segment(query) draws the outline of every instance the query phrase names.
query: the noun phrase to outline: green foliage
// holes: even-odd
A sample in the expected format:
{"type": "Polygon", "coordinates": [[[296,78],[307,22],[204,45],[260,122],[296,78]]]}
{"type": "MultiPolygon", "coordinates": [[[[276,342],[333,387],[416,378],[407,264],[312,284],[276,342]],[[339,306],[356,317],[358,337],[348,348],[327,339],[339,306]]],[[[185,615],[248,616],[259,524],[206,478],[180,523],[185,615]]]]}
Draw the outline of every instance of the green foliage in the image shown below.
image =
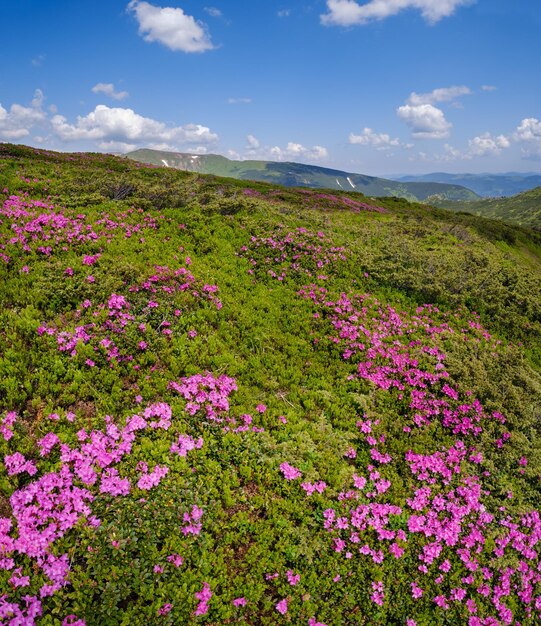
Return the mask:
{"type": "MultiPolygon", "coordinates": [[[[0,261],[0,419],[10,410],[20,415],[10,442],[0,437],[0,456],[19,451],[52,472],[61,465],[58,448],[42,460],[36,443],[54,428],[62,443],[77,447],[79,429],[104,429],[107,414],[119,425],[152,403],[168,402],[173,410],[172,429],[143,432],[119,472],[137,484],[139,462],[169,466],[169,474],[149,492],[134,487],[127,497],[96,496],[93,512],[102,522],[97,528],[80,523],[61,539],[54,553],[68,553],[71,562],[70,585],[44,601],[43,624],[58,626],[72,612],[90,625],[282,623],[275,606],[282,598],[291,598],[286,623],[305,624],[314,616],[329,626],[402,623],[415,608],[418,626],[437,623],[431,598],[413,603],[408,574],[418,564],[397,560],[384,572],[369,560],[346,560],[333,550],[322,514],[351,483],[353,473],[371,461],[355,423],[365,415],[380,420],[395,457],[403,456],[412,445],[401,429],[407,406],[398,393],[384,393],[369,381],[353,377],[357,365],[343,358],[311,302],[297,296],[303,285],[314,282],[334,293],[367,292],[411,316],[420,304],[429,303],[452,313],[456,335],[443,338],[451,385],[470,390],[488,410],[504,413],[513,436],[504,453],[495,453],[491,429],[477,443],[487,457],[488,504],[496,511],[505,499],[510,513],[525,512],[539,503],[541,368],[541,241],[535,232],[470,215],[447,212],[395,198],[368,198],[359,193],[332,192],[336,199],[310,202],[301,190],[141,166],[126,159],[100,155],[64,155],[4,144],[0,146],[0,190],[65,206],[69,216],[84,215],[85,224],[99,232],[102,219],[117,225],[99,239],[57,246],[50,256],[33,250],[9,252],[9,262],[0,261]],[[262,432],[230,432],[187,411],[185,400],[171,390],[170,383],[203,372],[234,377],[239,388],[231,397],[230,415],[250,414],[262,432]],[[129,299],[131,319],[117,345],[134,359],[108,359],[102,347],[80,343],[74,357],[58,349],[58,333],[92,325],[99,340],[107,339],[108,300],[115,293],[129,299]],[[251,247],[255,238],[274,238],[301,228],[309,231],[302,244],[321,243],[325,253],[344,247],[346,254],[321,267],[310,257],[279,281],[268,272],[275,262],[273,249],[251,247]],[[198,289],[157,293],[158,308],[148,308],[149,293],[140,287],[160,267],[185,267],[188,256],[198,289]],[[325,480],[329,489],[308,499],[297,482],[284,480],[278,466],[287,461],[301,470],[306,481],[325,480]],[[459,331],[472,319],[472,311],[500,344],[464,339],[459,331]],[[205,442],[201,449],[172,459],[169,450],[173,438],[186,433],[205,442]],[[182,533],[183,516],[195,505],[204,509],[203,530],[197,537],[182,533]],[[380,608],[370,600],[370,582],[382,579],[392,594],[380,608]],[[193,616],[204,580],[214,592],[206,617],[193,616]],[[222,309],[199,297],[204,284],[218,285],[222,309]],[[303,572],[298,587],[287,583],[285,571],[303,572]],[[346,201],[361,202],[384,211],[352,210],[346,201]],[[517,474],[518,460],[526,454],[529,463],[523,474],[517,474]],[[176,553],[185,559],[177,569],[166,558],[176,553]],[[359,449],[356,460],[343,457],[352,444],[359,449]],[[102,255],[91,267],[84,263],[85,255],[102,255]],[[245,609],[232,605],[240,595],[248,600],[245,609]],[[166,602],[174,605],[170,614],[157,614],[166,602]],[[144,323],[146,348],[138,349],[144,323]]],[[[31,479],[23,474],[9,478],[3,466],[0,472],[0,516],[9,516],[9,497],[31,479]]],[[[453,439],[436,426],[414,441],[419,450],[436,451],[453,439]]],[[[398,499],[406,494],[407,472],[383,468],[398,499]]],[[[464,607],[449,614],[446,624],[467,623],[464,607]]],[[[24,594],[10,587],[8,573],[1,571],[3,591],[24,594]]],[[[0,225],[3,244],[10,234],[5,220],[0,225]]],[[[397,528],[406,528],[406,517],[392,520],[397,528]]]]}
{"type": "Polygon", "coordinates": [[[453,201],[449,198],[427,199],[435,205],[454,211],[462,211],[489,218],[495,219],[536,229],[537,231],[541,230],[541,186],[524,192],[511,197],[486,198],[481,200],[453,201]]]}

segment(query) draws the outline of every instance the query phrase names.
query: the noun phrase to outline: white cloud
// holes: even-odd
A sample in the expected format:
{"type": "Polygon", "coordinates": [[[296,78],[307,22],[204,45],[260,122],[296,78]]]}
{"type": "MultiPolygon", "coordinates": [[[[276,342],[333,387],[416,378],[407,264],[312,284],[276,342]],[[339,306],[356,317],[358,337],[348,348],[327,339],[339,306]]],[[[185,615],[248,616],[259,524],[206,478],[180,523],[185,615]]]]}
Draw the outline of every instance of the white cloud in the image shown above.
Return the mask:
{"type": "Polygon", "coordinates": [[[321,146],[313,146],[312,148],[308,148],[299,143],[289,142],[285,148],[281,148],[277,146],[271,148],[270,153],[273,159],[280,161],[298,160],[299,159],[311,161],[317,161],[328,158],[328,153],[327,149],[321,146]]]}
{"type": "Polygon", "coordinates": [[[240,98],[229,98],[227,102],[232,105],[237,104],[248,104],[252,103],[252,99],[250,98],[242,97],[240,98]]]}
{"type": "Polygon", "coordinates": [[[456,160],[464,158],[464,156],[459,149],[456,148],[449,144],[445,144],[444,147],[445,155],[444,153],[443,157],[439,160],[448,161],[456,160]]]}
{"type": "Polygon", "coordinates": [[[389,134],[383,133],[376,133],[370,128],[366,127],[360,135],[355,135],[354,133],[350,133],[349,138],[349,143],[354,144],[374,147],[378,150],[386,150],[393,147],[401,146],[399,138],[391,138],[389,134]]]}
{"type": "Polygon", "coordinates": [[[213,143],[218,140],[218,135],[212,133],[208,127],[196,124],[189,124],[182,126],[169,126],[162,122],[141,116],[131,109],[127,108],[110,108],[105,105],[99,105],[85,117],[79,115],[75,124],[69,123],[64,116],[56,115],[50,120],[54,132],[62,141],[70,141],[91,140],[100,142],[100,147],[114,145],[110,142],[134,145],[147,145],[166,144],[174,150],[182,146],[193,144],[199,145],[213,143]]]}
{"type": "Polygon", "coordinates": [[[122,100],[128,97],[129,93],[126,91],[121,91],[117,92],[115,89],[114,84],[110,83],[98,83],[92,87],[92,92],[97,94],[101,93],[106,95],[116,100],[122,100]]]}
{"type": "Polygon", "coordinates": [[[291,14],[291,10],[289,9],[282,9],[277,12],[278,17],[282,18],[287,17],[289,17],[291,14]]]}
{"type": "Polygon", "coordinates": [[[133,151],[137,149],[137,144],[133,144],[125,142],[117,141],[103,141],[98,144],[100,149],[106,152],[113,153],[125,153],[133,151]]]}
{"type": "Polygon", "coordinates": [[[191,154],[198,154],[202,155],[208,153],[208,149],[207,146],[199,145],[200,146],[190,147],[189,152],[191,154]]]}
{"type": "Polygon", "coordinates": [[[244,158],[280,161],[320,161],[328,158],[328,152],[325,147],[317,145],[310,148],[298,143],[292,142],[288,142],[286,147],[274,146],[262,146],[260,141],[253,135],[247,135],[247,143],[244,158]]]}
{"type": "Polygon", "coordinates": [[[527,118],[522,120],[516,131],[516,136],[519,141],[529,142],[530,141],[536,141],[536,142],[541,140],[541,122],[535,118],[527,118]]]}
{"type": "Polygon", "coordinates": [[[34,94],[30,107],[26,107],[22,105],[15,103],[7,110],[0,104],[0,139],[10,141],[20,139],[29,135],[32,128],[46,120],[46,113],[42,110],[42,106],[44,98],[42,91],[37,89],[34,94]]]}
{"type": "Polygon", "coordinates": [[[487,132],[468,140],[469,150],[468,154],[472,157],[479,156],[497,156],[501,154],[502,150],[510,146],[510,141],[505,135],[499,135],[494,137],[489,133],[487,132]]]}
{"type": "Polygon", "coordinates": [[[412,131],[413,138],[422,139],[440,139],[448,137],[452,124],[446,120],[445,116],[442,110],[430,104],[425,104],[415,105],[407,104],[397,109],[398,117],[408,125],[412,131]]]}
{"type": "Polygon", "coordinates": [[[422,160],[437,162],[451,162],[459,160],[466,161],[470,161],[479,157],[496,157],[500,155],[504,149],[510,148],[511,144],[510,138],[503,135],[493,136],[488,131],[473,138],[468,141],[468,150],[462,151],[449,144],[444,144],[444,154],[434,154],[429,157],[425,154],[422,160]]]}
{"type": "Polygon", "coordinates": [[[529,160],[541,160],[541,121],[535,118],[524,118],[517,128],[513,137],[514,140],[522,144],[522,157],[529,160]]]}
{"type": "Polygon", "coordinates": [[[449,87],[439,88],[433,90],[432,92],[419,94],[412,92],[409,97],[407,103],[408,104],[415,106],[426,104],[433,104],[441,102],[451,102],[462,96],[472,94],[471,90],[466,86],[453,86],[449,87]]]}
{"type": "Polygon", "coordinates": [[[426,93],[420,93],[412,92],[404,105],[397,109],[397,115],[411,128],[414,138],[423,139],[442,139],[448,137],[452,124],[446,119],[443,111],[434,104],[441,103],[450,103],[455,106],[459,106],[457,99],[464,96],[472,94],[471,88],[463,85],[438,88],[426,93]]]}
{"type": "Polygon", "coordinates": [[[205,7],[204,10],[206,13],[212,17],[217,18],[222,17],[223,15],[221,10],[215,7],[205,7]]]}
{"type": "Polygon", "coordinates": [[[256,150],[260,147],[260,143],[258,139],[253,135],[249,134],[247,137],[247,145],[248,149],[255,150],[256,150]]]}
{"type": "Polygon", "coordinates": [[[475,0],[371,0],[362,4],[354,0],[327,0],[328,13],[321,15],[321,22],[326,25],[333,25],[348,26],[367,23],[374,20],[382,20],[407,9],[415,9],[420,11],[425,20],[432,24],[453,14],[457,8],[471,4],[475,0]]]}
{"type": "Polygon", "coordinates": [[[481,88],[482,91],[491,92],[497,90],[497,87],[492,85],[482,85],[481,88]]]}
{"type": "Polygon", "coordinates": [[[181,51],[190,53],[203,52],[214,48],[203,22],[196,21],[194,17],[185,14],[181,8],[161,7],[139,0],[132,0],[128,5],[128,10],[134,13],[139,25],[139,34],[148,42],[159,42],[174,51],[181,51]]]}

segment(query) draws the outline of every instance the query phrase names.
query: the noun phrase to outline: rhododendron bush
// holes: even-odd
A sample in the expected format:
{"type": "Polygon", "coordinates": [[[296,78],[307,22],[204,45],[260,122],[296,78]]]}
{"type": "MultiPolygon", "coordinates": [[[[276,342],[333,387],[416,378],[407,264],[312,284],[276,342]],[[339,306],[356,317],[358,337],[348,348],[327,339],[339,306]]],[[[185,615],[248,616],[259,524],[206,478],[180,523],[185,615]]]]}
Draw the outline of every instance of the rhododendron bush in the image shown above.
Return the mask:
{"type": "Polygon", "coordinates": [[[500,626],[537,624],[541,619],[540,411],[541,401],[541,240],[536,233],[515,229],[513,242],[496,224],[471,216],[446,214],[400,200],[272,187],[145,166],[105,155],[67,155],[2,144],[0,154],[0,625],[182,624],[302,624],[309,626],[372,624],[500,626]]]}

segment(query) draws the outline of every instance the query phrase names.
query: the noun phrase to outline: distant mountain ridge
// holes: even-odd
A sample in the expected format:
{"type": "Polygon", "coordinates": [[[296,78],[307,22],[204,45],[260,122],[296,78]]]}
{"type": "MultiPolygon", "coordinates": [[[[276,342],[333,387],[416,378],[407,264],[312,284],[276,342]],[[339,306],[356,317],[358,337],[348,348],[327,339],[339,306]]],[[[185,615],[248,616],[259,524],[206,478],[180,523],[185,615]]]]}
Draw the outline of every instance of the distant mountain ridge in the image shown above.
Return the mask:
{"type": "Polygon", "coordinates": [[[463,186],[473,191],[481,197],[506,197],[515,195],[541,186],[541,174],[527,173],[481,174],[452,174],[437,172],[424,175],[410,175],[392,178],[400,182],[424,182],[453,184],[463,186]]]}
{"type": "Polygon", "coordinates": [[[200,155],[144,149],[128,152],[125,156],[136,161],[166,167],[245,180],[253,180],[295,187],[321,188],[360,192],[368,196],[395,196],[414,201],[427,201],[434,197],[447,200],[473,200],[480,199],[478,195],[465,187],[455,184],[432,182],[408,182],[396,181],[312,165],[289,162],[278,162],[253,160],[237,161],[218,155],[200,155]]]}
{"type": "Polygon", "coordinates": [[[458,201],[440,200],[432,202],[435,206],[456,211],[463,211],[484,217],[492,218],[541,230],[541,186],[511,197],[487,198],[474,201],[458,201]]]}

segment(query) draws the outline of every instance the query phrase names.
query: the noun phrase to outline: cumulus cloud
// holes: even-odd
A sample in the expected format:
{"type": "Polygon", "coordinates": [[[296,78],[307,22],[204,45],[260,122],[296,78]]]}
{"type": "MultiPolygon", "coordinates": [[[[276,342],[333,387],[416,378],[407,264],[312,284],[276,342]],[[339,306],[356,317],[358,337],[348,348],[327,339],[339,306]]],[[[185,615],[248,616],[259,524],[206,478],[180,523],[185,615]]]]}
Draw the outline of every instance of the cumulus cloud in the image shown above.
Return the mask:
{"type": "Polygon", "coordinates": [[[122,154],[136,150],[138,146],[135,144],[119,141],[103,141],[98,144],[99,148],[104,151],[111,153],[122,153],[122,154]]]}
{"type": "Polygon", "coordinates": [[[426,104],[433,104],[443,102],[451,102],[462,96],[472,94],[471,90],[466,86],[453,86],[449,87],[438,88],[428,93],[419,94],[412,92],[409,97],[407,103],[414,106],[426,104]]]}
{"type": "Polygon", "coordinates": [[[116,91],[114,84],[110,83],[98,83],[92,87],[92,92],[98,94],[103,94],[108,96],[116,100],[122,100],[128,97],[129,93],[126,91],[116,91]]]}
{"type": "Polygon", "coordinates": [[[448,137],[452,124],[448,122],[443,111],[434,104],[441,103],[451,103],[456,104],[457,99],[472,93],[469,87],[463,85],[438,88],[426,93],[420,93],[412,92],[404,105],[397,109],[398,117],[411,128],[413,137],[421,139],[442,139],[448,137]]]}
{"type": "Polygon", "coordinates": [[[503,149],[510,147],[510,140],[504,135],[493,136],[487,132],[475,137],[468,142],[469,148],[469,154],[471,157],[480,156],[497,156],[501,153],[503,149]]]}
{"type": "Polygon", "coordinates": [[[282,18],[289,17],[291,14],[291,10],[289,9],[282,9],[277,12],[278,17],[282,18]]]}
{"type": "Polygon", "coordinates": [[[513,135],[513,139],[523,145],[522,150],[522,157],[529,160],[541,160],[541,121],[535,118],[526,118],[523,119],[513,135]]]}
{"type": "Polygon", "coordinates": [[[29,135],[33,127],[45,121],[47,116],[42,107],[44,99],[42,91],[38,89],[35,92],[29,108],[15,102],[7,111],[0,102],[0,139],[9,141],[21,139],[29,135]]]}
{"type": "Polygon", "coordinates": [[[440,20],[453,14],[457,8],[471,4],[475,0],[371,0],[362,4],[354,0],[327,0],[328,13],[321,15],[321,22],[326,25],[332,25],[349,26],[363,24],[376,20],[382,20],[407,9],[415,9],[420,11],[425,20],[433,25],[440,20]]]}
{"type": "Polygon", "coordinates": [[[459,160],[470,161],[479,157],[496,157],[500,155],[504,149],[510,148],[511,144],[510,138],[504,135],[493,136],[490,132],[485,132],[473,138],[468,141],[468,149],[463,151],[449,144],[445,144],[443,154],[434,154],[429,158],[427,157],[423,160],[430,160],[434,162],[450,162],[459,160]]]}
{"type": "Polygon", "coordinates": [[[497,87],[492,85],[482,85],[481,88],[482,91],[491,92],[497,90],[497,87]]]}
{"type": "Polygon", "coordinates": [[[400,146],[401,144],[399,138],[391,138],[389,134],[383,133],[376,133],[371,128],[365,127],[360,135],[355,135],[354,133],[350,133],[349,138],[349,143],[359,145],[370,146],[378,150],[386,150],[391,148],[400,146]]]}
{"type": "Polygon", "coordinates": [[[299,143],[292,142],[288,142],[286,147],[274,146],[263,146],[259,140],[253,135],[247,135],[247,144],[244,158],[280,161],[320,161],[328,158],[328,152],[326,148],[318,145],[311,147],[307,147],[299,143]]]}
{"type": "Polygon", "coordinates": [[[214,48],[207,31],[205,24],[186,14],[181,8],[161,7],[139,0],[132,0],[128,5],[128,10],[134,14],[139,26],[139,34],[148,42],[159,42],[174,51],[180,51],[190,53],[203,52],[214,48]]]}
{"type": "Polygon", "coordinates": [[[446,120],[445,116],[442,110],[430,104],[424,104],[416,105],[406,104],[397,109],[398,117],[410,127],[414,138],[423,139],[442,139],[448,137],[452,124],[446,120]]]}
{"type": "Polygon", "coordinates": [[[316,145],[311,148],[306,147],[301,144],[292,142],[288,142],[286,148],[282,148],[277,146],[271,148],[270,153],[274,159],[280,161],[297,160],[299,159],[311,161],[318,161],[328,158],[328,152],[326,148],[321,146],[316,145]]]}
{"type": "Polygon", "coordinates": [[[257,150],[260,146],[260,142],[254,135],[250,134],[247,137],[247,148],[253,150],[257,150]]]}
{"type": "Polygon", "coordinates": [[[72,141],[91,140],[100,142],[99,146],[105,149],[109,149],[118,143],[132,146],[165,144],[174,149],[191,144],[200,145],[218,142],[218,136],[207,127],[197,124],[189,124],[182,126],[169,126],[162,122],[142,116],[128,108],[111,108],[104,105],[98,105],[93,111],[84,116],[79,116],[75,123],[69,123],[63,115],[55,115],[51,120],[52,130],[63,141],[72,141]]]}

